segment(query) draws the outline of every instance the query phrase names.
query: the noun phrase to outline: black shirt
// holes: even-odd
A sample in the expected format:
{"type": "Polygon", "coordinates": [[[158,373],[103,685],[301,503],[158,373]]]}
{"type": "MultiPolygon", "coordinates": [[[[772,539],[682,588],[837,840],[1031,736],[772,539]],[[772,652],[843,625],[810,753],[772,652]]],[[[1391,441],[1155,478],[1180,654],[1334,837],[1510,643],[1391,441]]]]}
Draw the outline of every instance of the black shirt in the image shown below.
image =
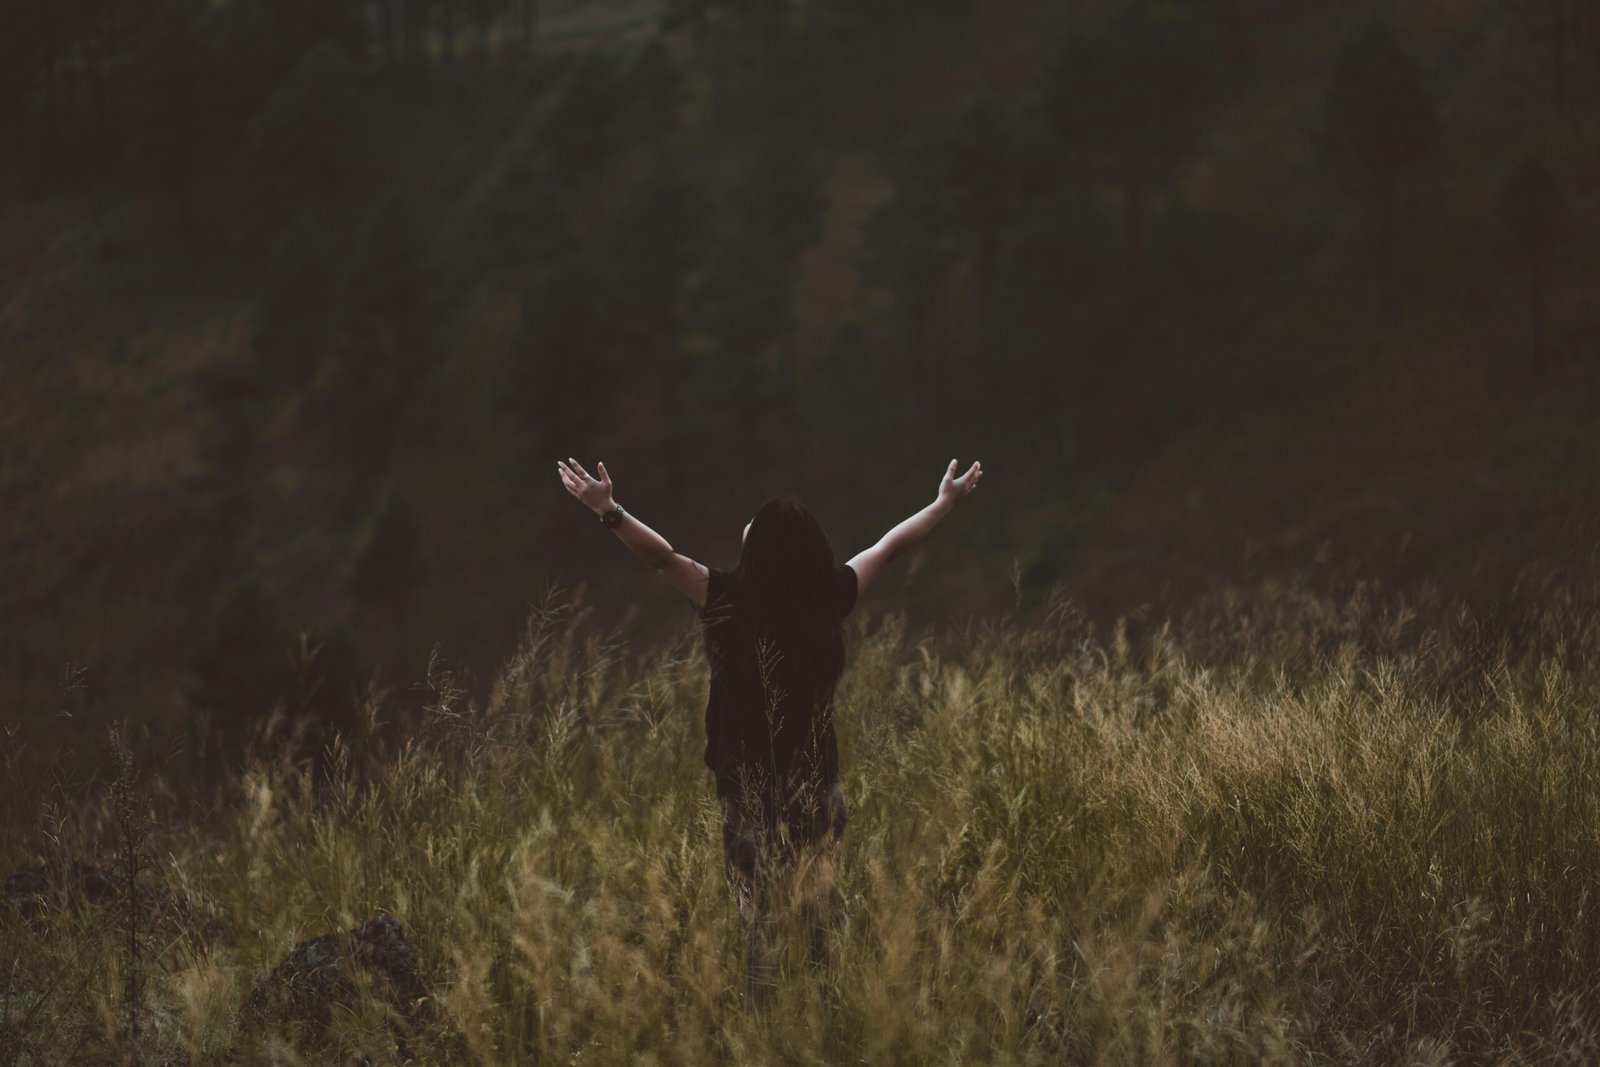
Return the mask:
{"type": "MultiPolygon", "coordinates": [[[[835,683],[786,675],[770,719],[752,641],[738,630],[730,615],[736,577],[734,573],[709,566],[706,604],[699,611],[711,672],[710,693],[706,711],[706,764],[715,774],[720,795],[735,795],[742,771],[760,774],[773,770],[786,777],[798,771],[819,784],[830,784],[838,778],[838,753],[832,718],[832,700],[835,683]]],[[[847,563],[835,567],[831,581],[839,619],[851,612],[858,594],[857,574],[847,563]]]]}

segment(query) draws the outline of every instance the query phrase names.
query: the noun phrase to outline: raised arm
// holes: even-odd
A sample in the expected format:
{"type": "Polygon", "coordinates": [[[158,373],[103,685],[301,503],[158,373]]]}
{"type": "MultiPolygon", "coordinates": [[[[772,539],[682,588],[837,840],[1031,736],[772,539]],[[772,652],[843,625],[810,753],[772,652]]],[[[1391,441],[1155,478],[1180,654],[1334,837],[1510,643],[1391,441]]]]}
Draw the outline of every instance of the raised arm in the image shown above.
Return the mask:
{"type": "MultiPolygon", "coordinates": [[[[707,588],[708,570],[702,564],[675,551],[663,537],[628,512],[624,512],[620,524],[612,528],[617,537],[632,551],[699,606],[704,607],[707,588]]],[[[614,507],[611,481],[603,463],[597,463],[599,478],[591,477],[574,458],[564,463],[558,461],[558,469],[566,490],[598,516],[614,507]]]]}
{"type": "Polygon", "coordinates": [[[847,561],[857,575],[858,598],[875,579],[888,562],[900,556],[927,536],[957,501],[975,489],[982,474],[981,464],[977,461],[960,477],[955,476],[957,461],[952,459],[942,478],[935,501],[894,526],[875,544],[847,561]]]}

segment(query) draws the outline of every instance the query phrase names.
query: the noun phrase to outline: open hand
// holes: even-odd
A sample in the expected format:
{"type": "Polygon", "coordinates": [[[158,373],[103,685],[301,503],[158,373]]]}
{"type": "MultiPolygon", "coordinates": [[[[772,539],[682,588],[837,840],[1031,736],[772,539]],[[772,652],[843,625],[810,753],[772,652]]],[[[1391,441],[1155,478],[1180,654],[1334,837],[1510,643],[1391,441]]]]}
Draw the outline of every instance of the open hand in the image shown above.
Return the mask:
{"type": "Polygon", "coordinates": [[[982,475],[981,464],[976,460],[967,471],[958,477],[956,476],[957,460],[952,459],[944,474],[939,488],[938,499],[951,503],[973,491],[976,487],[982,475]]]}
{"type": "Polygon", "coordinates": [[[558,460],[558,470],[567,491],[597,514],[613,508],[612,484],[603,462],[597,464],[599,478],[592,477],[575,459],[570,458],[564,463],[558,460]]]}

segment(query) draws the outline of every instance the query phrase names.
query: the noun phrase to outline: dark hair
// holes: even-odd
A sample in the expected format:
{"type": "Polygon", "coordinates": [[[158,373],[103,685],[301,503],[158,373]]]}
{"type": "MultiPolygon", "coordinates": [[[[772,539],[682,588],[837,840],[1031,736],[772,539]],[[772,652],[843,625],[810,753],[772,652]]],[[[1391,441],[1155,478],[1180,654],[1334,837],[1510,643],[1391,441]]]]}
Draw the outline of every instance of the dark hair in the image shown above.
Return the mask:
{"type": "Polygon", "coordinates": [[[833,574],[835,567],[833,549],[820,523],[792,491],[768,498],[756,511],[744,540],[735,574],[732,617],[740,631],[752,642],[768,640],[775,653],[769,663],[772,676],[792,692],[795,684],[821,687],[815,692],[830,693],[843,670],[844,647],[833,574]]]}

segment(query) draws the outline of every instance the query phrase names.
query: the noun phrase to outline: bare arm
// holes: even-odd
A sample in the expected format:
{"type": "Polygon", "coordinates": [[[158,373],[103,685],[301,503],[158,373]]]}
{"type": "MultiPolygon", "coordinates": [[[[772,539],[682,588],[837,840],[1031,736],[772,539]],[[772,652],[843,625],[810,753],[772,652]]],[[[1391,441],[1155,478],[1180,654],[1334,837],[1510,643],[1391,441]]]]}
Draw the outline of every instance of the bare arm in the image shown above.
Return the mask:
{"type": "Polygon", "coordinates": [[[975,488],[982,474],[981,464],[975,461],[965,474],[955,478],[956,460],[953,459],[943,476],[935,501],[894,526],[876,544],[846,561],[857,574],[858,598],[876,578],[888,562],[902,555],[925,537],[954,506],[956,501],[968,494],[975,488]]]}
{"type": "MultiPolygon", "coordinates": [[[[694,560],[675,551],[666,539],[628,512],[624,512],[621,523],[612,528],[617,537],[632,551],[699,606],[705,606],[708,572],[706,567],[694,560]]],[[[558,470],[568,492],[598,515],[613,508],[612,484],[603,463],[596,464],[600,478],[591,477],[575,460],[570,458],[565,464],[558,461],[558,470]]]]}

